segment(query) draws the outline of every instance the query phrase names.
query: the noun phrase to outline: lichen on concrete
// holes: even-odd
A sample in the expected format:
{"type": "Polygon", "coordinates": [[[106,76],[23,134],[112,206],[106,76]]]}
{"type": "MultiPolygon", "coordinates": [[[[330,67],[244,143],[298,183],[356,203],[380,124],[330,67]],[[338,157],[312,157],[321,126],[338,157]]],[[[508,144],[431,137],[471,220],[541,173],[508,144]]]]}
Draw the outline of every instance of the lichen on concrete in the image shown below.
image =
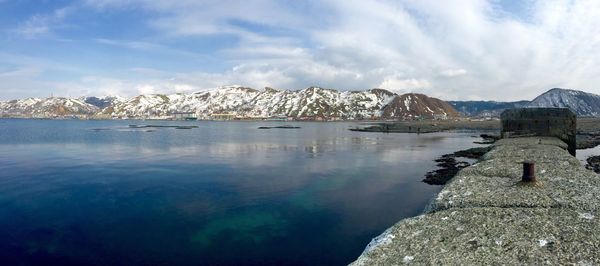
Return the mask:
{"type": "Polygon", "coordinates": [[[600,246],[600,223],[597,218],[587,219],[595,215],[562,208],[503,208],[488,207],[484,208],[472,208],[440,211],[416,218],[412,218],[401,221],[386,232],[386,239],[392,239],[366,251],[351,265],[402,265],[406,264],[425,265],[536,265],[547,264],[551,265],[596,264],[600,263],[600,256],[596,253],[600,246]]]}
{"type": "Polygon", "coordinates": [[[510,146],[524,146],[547,145],[560,147],[566,150],[569,147],[566,143],[556,138],[550,137],[524,137],[522,138],[507,138],[498,140],[494,145],[495,146],[509,145],[510,146]]]}
{"type": "Polygon", "coordinates": [[[600,178],[594,173],[586,171],[572,171],[571,169],[551,174],[546,173],[537,175],[538,183],[533,186],[527,186],[522,184],[519,178],[509,178],[467,175],[460,174],[453,179],[431,203],[427,210],[431,212],[452,208],[486,207],[501,207],[505,208],[520,207],[529,207],[554,208],[563,207],[580,210],[600,210],[600,202],[598,198],[600,194],[600,178]]]}
{"type": "Polygon", "coordinates": [[[600,255],[596,252],[600,247],[600,223],[597,217],[600,210],[600,176],[582,167],[580,163],[565,150],[566,144],[556,138],[533,138],[502,139],[475,165],[464,169],[433,199],[423,215],[401,221],[374,240],[353,265],[392,265],[415,264],[442,265],[535,264],[600,264],[600,255]],[[536,160],[536,174],[538,182],[533,185],[520,183],[523,160],[536,160]]]}
{"type": "Polygon", "coordinates": [[[561,171],[569,169],[578,172],[581,168],[581,164],[578,159],[565,152],[566,145],[557,139],[541,138],[534,138],[503,139],[494,144],[492,150],[481,157],[481,161],[468,168],[463,169],[459,174],[515,178],[520,177],[522,173],[522,162],[527,160],[536,162],[536,170],[540,171],[551,172],[561,171]]]}

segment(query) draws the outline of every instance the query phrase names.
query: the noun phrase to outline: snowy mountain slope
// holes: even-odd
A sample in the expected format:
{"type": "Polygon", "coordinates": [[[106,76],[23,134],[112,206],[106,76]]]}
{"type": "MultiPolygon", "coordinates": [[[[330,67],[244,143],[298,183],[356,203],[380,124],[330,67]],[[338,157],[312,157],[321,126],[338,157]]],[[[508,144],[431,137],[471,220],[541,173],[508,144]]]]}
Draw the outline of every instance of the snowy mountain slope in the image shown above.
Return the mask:
{"type": "Polygon", "coordinates": [[[569,108],[579,116],[600,116],[600,95],[569,89],[554,88],[537,97],[526,107],[554,107],[569,108]]]}
{"type": "Polygon", "coordinates": [[[0,113],[4,116],[43,116],[52,117],[76,114],[101,117],[137,118],[166,117],[178,112],[194,112],[201,118],[208,118],[216,114],[228,114],[247,118],[281,116],[299,118],[317,118],[364,119],[385,117],[387,119],[408,119],[418,117],[433,117],[433,114],[446,114],[452,118],[457,112],[445,102],[419,94],[398,95],[384,89],[374,89],[363,91],[341,91],[316,87],[311,87],[297,91],[268,88],[257,90],[240,86],[227,86],[190,93],[141,95],[126,99],[115,97],[84,97],[77,99],[56,98],[40,99],[32,98],[0,103],[0,113]],[[404,110],[401,106],[408,99],[410,109],[404,110]]]}
{"type": "Polygon", "coordinates": [[[19,100],[13,100],[0,104],[0,114],[7,116],[15,115],[18,116],[47,117],[79,115],[92,115],[101,110],[97,107],[84,102],[78,99],[73,99],[58,97],[51,97],[46,99],[30,98],[19,100]]]}
{"type": "Polygon", "coordinates": [[[315,87],[311,87],[300,91],[266,89],[249,103],[254,107],[247,112],[251,115],[260,116],[278,115],[294,117],[311,117],[315,116],[330,117],[351,118],[377,116],[382,107],[390,101],[394,94],[390,92],[378,90],[377,89],[359,92],[355,91],[340,91],[315,87]]]}
{"type": "Polygon", "coordinates": [[[160,94],[144,95],[140,95],[110,107],[103,110],[103,113],[115,116],[126,117],[165,116],[175,112],[195,112],[200,114],[227,113],[245,110],[251,107],[247,104],[260,92],[250,88],[229,86],[220,88],[213,90],[202,91],[189,94],[178,94],[164,95],[160,94]]]}
{"type": "Polygon", "coordinates": [[[348,91],[341,91],[312,87],[298,91],[282,90],[267,88],[261,91],[243,87],[231,86],[206,91],[202,91],[189,94],[156,95],[141,95],[115,105],[104,110],[103,113],[122,117],[135,117],[167,115],[174,112],[195,112],[203,116],[209,116],[216,113],[225,113],[251,117],[288,116],[293,117],[331,117],[350,118],[379,116],[381,109],[396,95],[388,91],[376,89],[358,92],[348,91]]]}

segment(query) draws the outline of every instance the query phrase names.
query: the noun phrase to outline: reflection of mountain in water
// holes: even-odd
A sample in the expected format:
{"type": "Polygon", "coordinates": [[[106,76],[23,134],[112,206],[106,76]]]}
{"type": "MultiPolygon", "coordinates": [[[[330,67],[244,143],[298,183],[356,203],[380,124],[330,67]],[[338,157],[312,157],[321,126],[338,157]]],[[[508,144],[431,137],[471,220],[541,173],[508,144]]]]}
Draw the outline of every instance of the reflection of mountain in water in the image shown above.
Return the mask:
{"type": "Polygon", "coordinates": [[[372,237],[400,219],[418,214],[439,188],[421,183],[422,175],[435,166],[433,160],[439,155],[472,146],[470,134],[435,133],[426,135],[361,133],[346,130],[354,123],[301,123],[302,129],[287,133],[275,130],[257,130],[258,123],[193,122],[200,127],[188,130],[158,128],[153,132],[129,129],[127,121],[89,121],[7,120],[0,131],[0,177],[5,177],[1,186],[0,237],[12,237],[13,241],[0,243],[0,255],[10,255],[22,262],[28,262],[27,249],[35,245],[38,254],[82,264],[94,262],[114,262],[117,253],[119,263],[188,264],[202,261],[208,264],[239,264],[240,260],[270,264],[345,264],[356,258],[372,237]],[[236,251],[234,256],[222,250],[236,251]]]}

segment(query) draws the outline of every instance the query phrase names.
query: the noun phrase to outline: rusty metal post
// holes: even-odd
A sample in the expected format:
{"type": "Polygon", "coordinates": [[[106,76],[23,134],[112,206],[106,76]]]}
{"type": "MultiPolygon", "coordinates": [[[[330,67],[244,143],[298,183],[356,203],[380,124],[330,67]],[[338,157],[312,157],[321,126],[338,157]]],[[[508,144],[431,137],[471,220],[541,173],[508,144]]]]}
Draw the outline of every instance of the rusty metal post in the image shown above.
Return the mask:
{"type": "Polygon", "coordinates": [[[534,182],[536,181],[535,170],[535,162],[533,161],[524,161],[523,164],[523,171],[522,182],[534,182]]]}

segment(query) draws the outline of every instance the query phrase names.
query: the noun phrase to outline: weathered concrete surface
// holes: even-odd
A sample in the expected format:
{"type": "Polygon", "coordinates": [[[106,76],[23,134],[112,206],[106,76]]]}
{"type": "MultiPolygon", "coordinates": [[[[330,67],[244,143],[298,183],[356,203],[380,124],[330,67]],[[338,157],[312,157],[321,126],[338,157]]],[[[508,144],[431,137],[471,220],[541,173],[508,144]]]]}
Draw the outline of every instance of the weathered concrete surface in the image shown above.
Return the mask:
{"type": "Polygon", "coordinates": [[[448,210],[404,220],[387,231],[369,246],[354,265],[391,265],[412,264],[445,265],[537,265],[545,264],[556,265],[574,264],[587,265],[600,263],[600,258],[596,252],[600,246],[600,239],[597,231],[600,227],[598,219],[589,213],[581,213],[567,209],[553,208],[472,208],[468,209],[448,210]]]}
{"type": "Polygon", "coordinates": [[[600,246],[600,222],[597,216],[600,209],[600,176],[582,167],[578,160],[565,151],[566,145],[560,140],[549,138],[502,139],[474,166],[463,169],[432,201],[422,216],[403,220],[372,241],[364,252],[352,265],[448,264],[452,265],[525,264],[560,264],[589,265],[600,264],[600,254],[596,253],[600,246]],[[519,182],[522,172],[521,161],[535,159],[538,184],[534,185],[524,185],[519,182]]]}

